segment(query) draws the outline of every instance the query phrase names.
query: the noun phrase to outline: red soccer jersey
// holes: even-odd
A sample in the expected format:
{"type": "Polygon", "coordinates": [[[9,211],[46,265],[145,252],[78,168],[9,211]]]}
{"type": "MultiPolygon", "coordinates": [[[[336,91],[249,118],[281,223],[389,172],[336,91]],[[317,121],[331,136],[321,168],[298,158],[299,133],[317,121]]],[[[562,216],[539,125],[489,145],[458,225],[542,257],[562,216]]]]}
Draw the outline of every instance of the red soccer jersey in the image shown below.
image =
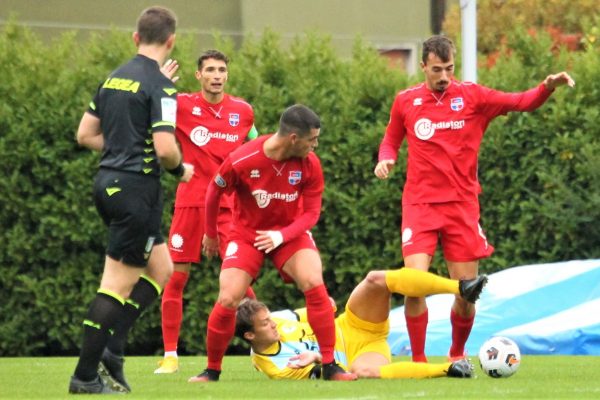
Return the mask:
{"type": "Polygon", "coordinates": [[[454,201],[475,200],[481,191],[477,176],[479,146],[486,129],[492,118],[513,111],[533,111],[544,103],[551,93],[543,84],[524,92],[516,93],[508,93],[497,91],[474,83],[453,81],[443,93],[429,90],[424,83],[402,91],[397,95],[391,109],[389,122],[379,150],[379,160],[396,160],[399,148],[406,135],[408,145],[408,159],[407,176],[402,198],[404,204],[433,203],[454,201]]]}
{"type": "MultiPolygon", "coordinates": [[[[283,161],[278,161],[268,158],[264,153],[263,144],[272,135],[264,135],[242,146],[227,157],[221,166],[215,179],[215,184],[227,192],[235,191],[237,198],[234,209],[233,228],[249,240],[254,240],[257,230],[282,230],[294,223],[296,219],[308,221],[304,216],[306,206],[317,207],[316,219],[311,219],[313,225],[318,219],[321,198],[324,187],[324,180],[320,161],[313,151],[305,158],[293,158],[283,161]]],[[[283,230],[283,234],[286,241],[300,233],[283,230]]],[[[207,235],[212,231],[207,225],[207,235]]],[[[304,226],[305,230],[312,226],[304,226]]],[[[207,210],[211,209],[207,203],[207,210]]]]}
{"type": "MultiPolygon", "coordinates": [[[[194,165],[194,177],[188,182],[179,184],[177,189],[175,205],[179,207],[191,207],[204,206],[207,184],[211,182],[219,166],[228,154],[243,144],[254,123],[254,116],[252,107],[242,99],[226,94],[221,103],[213,104],[206,101],[200,92],[188,94],[178,94],[178,100],[176,135],[181,147],[183,155],[183,161],[194,165]]],[[[222,202],[221,206],[229,206],[228,201],[222,202]]]]}

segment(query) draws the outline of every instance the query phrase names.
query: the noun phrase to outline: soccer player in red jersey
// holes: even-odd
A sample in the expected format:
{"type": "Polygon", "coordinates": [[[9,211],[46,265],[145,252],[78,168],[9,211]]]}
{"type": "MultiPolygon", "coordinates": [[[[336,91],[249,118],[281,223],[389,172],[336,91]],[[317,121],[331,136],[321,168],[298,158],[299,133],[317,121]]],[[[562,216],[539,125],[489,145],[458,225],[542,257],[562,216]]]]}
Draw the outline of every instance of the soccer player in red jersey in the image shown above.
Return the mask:
{"type": "MultiPolygon", "coordinates": [[[[183,294],[189,275],[192,263],[199,263],[201,259],[201,245],[204,232],[204,206],[206,189],[218,168],[227,155],[246,141],[257,137],[257,132],[254,126],[254,114],[251,105],[241,99],[225,93],[224,89],[228,79],[228,57],[217,50],[208,50],[199,57],[197,70],[195,75],[202,89],[198,92],[178,94],[177,99],[178,104],[176,134],[185,162],[194,165],[194,176],[188,183],[178,185],[175,202],[175,208],[171,225],[168,246],[171,257],[174,262],[174,272],[167,284],[162,299],[162,329],[165,354],[154,373],[172,373],[178,370],[177,348],[183,313],[183,294]]],[[[227,234],[231,220],[232,200],[230,196],[223,196],[217,211],[218,231],[221,243],[221,256],[227,241],[227,234]]],[[[170,62],[166,75],[172,78],[178,67],[176,62],[170,62]]],[[[250,287],[248,296],[255,297],[250,287]]]]}
{"type": "MultiPolygon", "coordinates": [[[[444,36],[435,36],[424,42],[421,67],[425,75],[425,82],[398,93],[392,106],[388,125],[379,149],[379,161],[373,173],[380,179],[387,178],[396,161],[399,148],[405,137],[408,143],[408,170],[402,198],[402,249],[405,267],[428,271],[439,237],[450,277],[454,279],[471,279],[477,276],[479,259],[490,256],[494,249],[488,242],[479,223],[480,214],[478,196],[481,190],[477,177],[478,153],[484,131],[492,119],[512,111],[533,111],[542,105],[557,87],[563,85],[574,86],[574,81],[566,72],[550,75],[538,86],[520,93],[504,93],[471,82],[460,82],[454,79],[454,47],[452,42],[444,36]]],[[[426,362],[425,343],[428,312],[425,299],[421,297],[406,297],[405,312],[413,360],[426,362]]],[[[464,347],[474,322],[475,307],[457,296],[451,309],[452,341],[448,356],[451,361],[464,356],[464,347]]]]}
{"type": "Polygon", "coordinates": [[[251,282],[256,279],[265,257],[270,257],[285,282],[295,282],[306,298],[307,319],[315,334],[322,354],[323,378],[330,380],[355,380],[357,375],[344,371],[334,360],[335,331],[334,316],[322,275],[322,263],[316,246],[309,231],[319,220],[324,182],[320,161],[313,151],[317,147],[320,131],[320,119],[312,110],[302,105],[294,105],[283,111],[277,133],[261,137],[240,147],[226,158],[206,192],[206,231],[203,241],[203,250],[209,257],[217,254],[219,244],[217,236],[217,214],[219,199],[223,193],[236,193],[236,198],[232,228],[222,264],[219,282],[219,295],[208,320],[207,339],[208,364],[206,369],[197,376],[190,378],[190,382],[217,381],[220,375],[223,356],[234,334],[237,308],[251,282]]]}

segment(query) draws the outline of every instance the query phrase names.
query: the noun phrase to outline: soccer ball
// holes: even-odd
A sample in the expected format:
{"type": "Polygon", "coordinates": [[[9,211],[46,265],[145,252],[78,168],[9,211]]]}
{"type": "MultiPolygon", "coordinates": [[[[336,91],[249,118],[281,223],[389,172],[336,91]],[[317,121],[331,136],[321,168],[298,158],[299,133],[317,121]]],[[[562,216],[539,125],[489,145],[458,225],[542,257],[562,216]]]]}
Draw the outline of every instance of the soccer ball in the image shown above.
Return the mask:
{"type": "Polygon", "coordinates": [[[513,340],[505,337],[492,337],[485,342],[481,347],[479,353],[479,357],[481,369],[489,376],[494,378],[509,377],[517,371],[521,361],[521,357],[519,348],[513,340]]]}

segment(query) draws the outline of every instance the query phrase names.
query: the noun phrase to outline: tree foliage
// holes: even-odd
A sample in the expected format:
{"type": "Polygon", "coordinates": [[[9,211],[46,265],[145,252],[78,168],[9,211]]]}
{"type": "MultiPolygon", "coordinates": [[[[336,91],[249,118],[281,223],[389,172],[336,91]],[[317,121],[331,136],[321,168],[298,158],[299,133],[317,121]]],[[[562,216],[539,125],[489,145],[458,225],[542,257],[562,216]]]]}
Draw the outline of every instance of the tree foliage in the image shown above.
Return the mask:
{"type": "MultiPolygon", "coordinates": [[[[512,31],[517,27],[525,27],[536,30],[550,29],[570,34],[584,32],[589,24],[600,16],[600,8],[597,0],[478,0],[477,5],[478,50],[484,54],[490,54],[499,49],[505,38],[505,34],[512,31]]],[[[456,1],[449,9],[443,24],[443,32],[455,40],[460,37],[461,29],[461,16],[460,5],[456,1]]]]}

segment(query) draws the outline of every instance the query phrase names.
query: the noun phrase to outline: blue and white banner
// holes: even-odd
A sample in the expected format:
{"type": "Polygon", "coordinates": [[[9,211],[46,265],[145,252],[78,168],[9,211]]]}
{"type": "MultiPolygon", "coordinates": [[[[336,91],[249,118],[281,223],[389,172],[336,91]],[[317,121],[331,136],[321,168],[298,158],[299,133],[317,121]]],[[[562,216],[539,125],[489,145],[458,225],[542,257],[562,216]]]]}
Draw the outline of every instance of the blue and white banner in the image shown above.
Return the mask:
{"type": "MultiPolygon", "coordinates": [[[[511,338],[519,345],[522,354],[600,355],[600,259],[515,267],[490,275],[488,283],[476,305],[477,313],[474,325],[466,347],[468,354],[476,356],[481,345],[491,336],[505,336],[511,338]]],[[[427,298],[429,313],[426,347],[426,355],[447,355],[451,342],[450,310],[454,295],[435,295],[427,298]]],[[[410,355],[410,344],[406,330],[403,306],[392,310],[390,317],[390,334],[388,339],[393,355],[410,355]]]]}

